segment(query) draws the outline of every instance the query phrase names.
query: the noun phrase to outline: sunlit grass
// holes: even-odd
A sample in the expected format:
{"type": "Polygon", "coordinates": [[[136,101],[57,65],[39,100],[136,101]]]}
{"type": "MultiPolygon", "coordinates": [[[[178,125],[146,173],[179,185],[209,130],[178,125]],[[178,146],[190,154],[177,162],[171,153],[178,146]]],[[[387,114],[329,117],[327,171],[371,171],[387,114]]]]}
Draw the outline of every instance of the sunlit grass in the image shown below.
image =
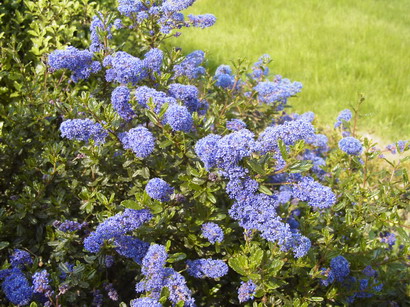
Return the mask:
{"type": "Polygon", "coordinates": [[[326,0],[293,1],[283,0],[197,0],[196,5],[189,11],[196,14],[213,13],[218,19],[216,26],[205,30],[193,29],[185,30],[181,38],[175,39],[173,43],[182,46],[186,52],[197,49],[205,50],[211,66],[226,63],[244,56],[251,62],[255,62],[259,56],[265,53],[270,54],[274,61],[271,65],[271,72],[302,82],[305,87],[299,98],[293,100],[292,104],[298,112],[311,110],[318,114],[320,121],[325,124],[332,124],[338,112],[358,100],[360,94],[364,94],[366,101],[363,107],[364,116],[359,125],[361,130],[365,130],[387,141],[392,141],[410,137],[410,36],[410,1],[402,0],[326,0]]]}

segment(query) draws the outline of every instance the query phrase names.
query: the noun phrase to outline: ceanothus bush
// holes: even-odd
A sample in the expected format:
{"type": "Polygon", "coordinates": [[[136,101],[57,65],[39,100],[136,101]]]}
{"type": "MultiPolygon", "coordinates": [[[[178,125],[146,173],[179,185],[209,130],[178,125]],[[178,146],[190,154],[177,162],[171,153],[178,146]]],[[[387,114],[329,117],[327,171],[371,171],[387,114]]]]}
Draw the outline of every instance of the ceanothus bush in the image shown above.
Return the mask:
{"type": "Polygon", "coordinates": [[[333,130],[317,127],[314,112],[290,113],[293,97],[301,93],[302,83],[269,73],[269,55],[263,55],[250,67],[239,61],[213,69],[207,66],[205,53],[199,49],[184,56],[180,49],[162,43],[168,38],[180,35],[183,27],[207,28],[215,24],[217,18],[210,14],[184,16],[182,11],[194,4],[195,0],[119,0],[116,8],[89,18],[90,42],[84,50],[69,46],[49,53],[47,64],[49,69],[42,80],[48,86],[46,92],[53,100],[47,106],[54,114],[52,134],[39,163],[29,162],[32,168],[41,173],[43,185],[37,184],[21,195],[11,195],[0,217],[7,237],[0,244],[4,258],[0,272],[2,304],[49,306],[81,305],[94,306],[236,306],[336,306],[346,304],[405,304],[406,257],[409,250],[406,206],[409,183],[405,155],[409,148],[407,141],[399,141],[382,151],[370,140],[357,134],[359,106],[340,112],[333,130]],[[385,151],[399,155],[393,162],[381,156],[385,151]],[[380,170],[384,161],[392,168],[380,170]]]}

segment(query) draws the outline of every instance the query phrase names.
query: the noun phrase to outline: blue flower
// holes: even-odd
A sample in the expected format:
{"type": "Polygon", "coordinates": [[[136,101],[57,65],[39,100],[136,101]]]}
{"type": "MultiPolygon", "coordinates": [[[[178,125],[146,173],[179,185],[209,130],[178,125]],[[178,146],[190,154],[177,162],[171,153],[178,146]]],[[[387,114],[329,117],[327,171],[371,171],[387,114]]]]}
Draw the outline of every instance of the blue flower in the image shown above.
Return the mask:
{"type": "Polygon", "coordinates": [[[142,126],[139,126],[128,131],[120,135],[120,139],[123,144],[124,149],[131,149],[135,154],[139,158],[145,158],[149,156],[153,152],[155,145],[155,139],[152,133],[146,128],[142,126]]]}
{"type": "Polygon", "coordinates": [[[199,27],[203,29],[214,25],[216,21],[216,17],[214,15],[210,14],[199,15],[195,15],[190,14],[188,17],[193,27],[199,27]]]}
{"type": "Polygon", "coordinates": [[[175,65],[173,70],[175,74],[174,78],[176,78],[181,76],[185,76],[190,79],[195,79],[204,74],[205,73],[204,68],[200,66],[204,60],[205,59],[205,55],[203,51],[199,50],[193,52],[186,56],[186,58],[179,64],[175,65]]]}
{"type": "Polygon", "coordinates": [[[7,299],[12,303],[20,306],[29,304],[33,295],[33,290],[27,279],[22,272],[18,269],[10,270],[10,274],[4,278],[2,285],[2,289],[7,299]]]}
{"type": "Polygon", "coordinates": [[[167,94],[163,92],[150,88],[146,86],[141,86],[136,89],[134,93],[137,102],[144,108],[148,108],[148,103],[151,102],[153,103],[155,107],[154,109],[155,113],[159,113],[163,104],[168,103],[169,105],[174,104],[176,104],[177,100],[172,97],[167,96],[167,94]]]}
{"type": "Polygon", "coordinates": [[[258,99],[262,102],[268,104],[273,104],[277,102],[286,103],[288,98],[295,95],[300,92],[302,88],[302,84],[299,82],[292,82],[288,79],[284,78],[279,78],[272,82],[268,81],[260,82],[253,88],[258,94],[258,99]]]}
{"type": "Polygon", "coordinates": [[[146,68],[153,72],[160,73],[163,60],[163,53],[160,49],[156,48],[154,48],[145,54],[144,63],[144,64],[146,68]]]}
{"type": "Polygon", "coordinates": [[[204,278],[206,277],[215,279],[216,278],[220,278],[228,273],[228,267],[224,261],[220,260],[214,260],[209,258],[207,259],[187,260],[187,273],[192,276],[196,278],[204,278]]]}
{"type": "Polygon", "coordinates": [[[197,155],[205,165],[205,169],[209,170],[216,165],[216,154],[215,156],[218,141],[222,138],[220,135],[212,134],[210,134],[205,137],[197,141],[195,145],[195,152],[197,155]]]}
{"type": "Polygon", "coordinates": [[[350,271],[350,263],[342,256],[333,257],[330,263],[330,267],[337,281],[341,282],[349,275],[350,271]]]}
{"type": "Polygon", "coordinates": [[[78,221],[65,220],[67,221],[62,222],[62,223],[57,221],[57,223],[53,223],[53,225],[55,225],[57,229],[63,232],[71,232],[80,230],[87,224],[76,222],[78,221]]]}
{"type": "Polygon", "coordinates": [[[144,3],[143,3],[139,0],[118,0],[118,11],[123,15],[130,17],[133,13],[137,13],[146,10],[146,7],[144,3]]]}
{"type": "Polygon", "coordinates": [[[324,186],[316,181],[310,177],[303,177],[301,181],[297,183],[293,186],[293,196],[299,199],[308,203],[308,205],[321,209],[328,208],[336,203],[336,196],[329,187],[324,186]]]}
{"type": "Polygon", "coordinates": [[[96,61],[92,61],[93,53],[86,50],[79,50],[74,47],[69,47],[65,50],[57,50],[51,53],[48,58],[48,62],[51,68],[55,70],[64,69],[69,69],[72,73],[71,79],[75,82],[77,82],[81,79],[87,79],[91,73],[95,73],[99,71],[101,67],[100,63],[96,61]]]}
{"type": "Polygon", "coordinates": [[[162,10],[167,13],[172,12],[176,12],[184,10],[191,6],[195,1],[196,0],[177,0],[179,1],[171,0],[166,0],[162,5],[162,10]]]}
{"type": "Polygon", "coordinates": [[[346,137],[342,139],[341,139],[338,144],[340,149],[350,155],[360,155],[362,151],[363,147],[360,141],[353,137],[346,137]]]}
{"type": "Polygon", "coordinates": [[[240,303],[246,302],[247,301],[253,299],[255,294],[256,294],[256,284],[251,280],[250,280],[246,282],[241,282],[241,285],[238,290],[238,298],[240,303]]]}
{"type": "Polygon", "coordinates": [[[44,294],[47,298],[50,298],[54,293],[54,292],[49,284],[50,282],[50,277],[49,273],[45,270],[40,271],[42,272],[36,272],[33,276],[33,291],[36,293],[44,294]]]}
{"type": "Polygon", "coordinates": [[[207,106],[202,103],[198,98],[199,94],[199,90],[195,86],[191,85],[186,85],[175,83],[169,86],[169,94],[176,99],[182,101],[189,111],[190,113],[197,112],[201,115],[206,111],[207,106]]]}
{"type": "Polygon", "coordinates": [[[97,145],[105,143],[105,139],[108,135],[108,132],[98,123],[94,123],[91,119],[70,119],[64,121],[60,126],[61,136],[73,140],[85,141],[89,141],[90,138],[94,140],[97,145]]]}
{"type": "Polygon", "coordinates": [[[238,131],[242,129],[246,128],[247,125],[240,119],[235,119],[228,121],[226,124],[226,128],[232,131],[238,131]]]}
{"type": "Polygon", "coordinates": [[[121,236],[138,228],[148,221],[153,217],[149,210],[145,209],[139,210],[127,209],[122,213],[118,214],[105,220],[105,221],[98,225],[95,231],[90,233],[90,234],[84,241],[84,245],[85,249],[91,252],[96,253],[99,251],[105,240],[108,240],[118,238],[121,236]]]}
{"type": "Polygon", "coordinates": [[[177,131],[189,132],[192,130],[193,124],[193,120],[191,115],[188,110],[186,106],[180,106],[176,104],[172,104],[174,105],[169,106],[164,116],[164,122],[165,124],[169,124],[171,126],[172,130],[177,131]]]}
{"type": "Polygon", "coordinates": [[[145,242],[133,237],[124,235],[119,235],[121,236],[116,237],[114,241],[115,248],[118,253],[123,256],[129,258],[133,259],[136,263],[141,264],[143,259],[147,252],[149,247],[149,243],[145,242]]]}
{"type": "Polygon", "coordinates": [[[334,128],[337,128],[342,125],[343,128],[347,128],[345,126],[345,122],[349,122],[352,118],[352,112],[348,109],[344,109],[346,110],[341,111],[338,116],[335,125],[334,123],[334,128]]]}
{"type": "Polygon", "coordinates": [[[171,196],[174,192],[174,188],[173,188],[166,182],[162,179],[158,178],[152,178],[147,184],[145,190],[150,197],[159,201],[163,202],[171,200],[170,199],[170,194],[171,196]]]}
{"type": "Polygon", "coordinates": [[[122,51],[118,51],[112,55],[108,55],[103,61],[103,65],[108,68],[106,71],[106,82],[116,82],[124,84],[131,83],[134,85],[148,76],[146,67],[144,61],[131,55],[127,53],[122,51]]]}
{"type": "Polygon", "coordinates": [[[130,90],[125,86],[117,86],[113,91],[111,95],[111,102],[115,111],[120,115],[120,117],[127,121],[131,120],[135,115],[134,111],[132,109],[131,105],[129,104],[130,98],[130,90]]]}
{"type": "Polygon", "coordinates": [[[156,300],[152,298],[148,297],[142,297],[144,298],[139,298],[131,301],[130,303],[130,307],[162,307],[162,304],[160,303],[156,300]]]}
{"type": "Polygon", "coordinates": [[[103,50],[104,46],[103,42],[100,39],[99,32],[103,31],[107,32],[107,38],[111,40],[112,36],[111,29],[113,25],[112,24],[108,24],[108,20],[104,19],[103,15],[99,12],[99,16],[94,16],[90,26],[91,36],[91,43],[90,48],[89,48],[91,52],[98,52],[102,50],[103,50]]]}
{"type": "Polygon", "coordinates": [[[12,267],[17,268],[26,265],[31,265],[33,262],[31,257],[29,253],[25,251],[19,249],[15,249],[13,253],[10,258],[10,262],[12,266],[12,267]]]}
{"type": "Polygon", "coordinates": [[[202,232],[202,234],[210,243],[214,244],[217,242],[222,242],[224,238],[224,234],[223,231],[220,226],[212,222],[207,222],[209,223],[204,223],[201,228],[202,232]]]}

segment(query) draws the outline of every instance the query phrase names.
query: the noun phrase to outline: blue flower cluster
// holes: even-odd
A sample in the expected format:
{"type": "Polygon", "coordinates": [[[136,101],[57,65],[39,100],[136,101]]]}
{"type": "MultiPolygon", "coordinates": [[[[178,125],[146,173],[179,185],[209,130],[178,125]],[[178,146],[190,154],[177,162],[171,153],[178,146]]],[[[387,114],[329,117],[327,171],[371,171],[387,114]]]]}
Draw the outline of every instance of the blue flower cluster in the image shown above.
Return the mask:
{"type": "Polygon", "coordinates": [[[155,113],[159,113],[163,104],[168,103],[169,105],[174,104],[176,104],[176,100],[172,97],[167,96],[167,94],[165,93],[146,86],[141,86],[136,89],[134,93],[135,98],[139,105],[140,105],[144,108],[148,108],[148,104],[149,102],[153,103],[155,107],[154,109],[155,113]]]}
{"type": "Polygon", "coordinates": [[[316,181],[310,177],[303,177],[298,183],[293,185],[293,197],[297,198],[308,203],[310,206],[321,209],[328,208],[336,203],[336,197],[329,187],[324,186],[316,181]]]}
{"type": "Polygon", "coordinates": [[[145,188],[145,190],[150,197],[159,201],[164,202],[168,201],[170,200],[170,196],[174,193],[174,188],[171,187],[167,182],[160,178],[154,178],[150,180],[149,181],[145,188]]]}
{"type": "Polygon", "coordinates": [[[210,14],[199,15],[195,15],[189,14],[188,17],[192,26],[202,28],[202,29],[213,26],[216,22],[216,18],[214,15],[210,14]]]}
{"type": "Polygon", "coordinates": [[[88,237],[84,241],[84,248],[90,252],[97,253],[101,248],[105,240],[116,239],[122,237],[126,234],[138,228],[145,223],[149,221],[153,217],[149,210],[145,209],[139,210],[127,209],[122,213],[118,214],[105,220],[105,221],[98,225],[95,231],[90,233],[88,237]]]}
{"type": "Polygon", "coordinates": [[[384,243],[388,244],[390,248],[396,243],[396,235],[393,233],[385,231],[385,232],[380,233],[381,242],[384,243]]]}
{"type": "Polygon", "coordinates": [[[202,234],[210,243],[214,244],[217,242],[222,242],[224,238],[224,234],[223,231],[220,226],[212,222],[207,222],[209,223],[204,223],[201,228],[202,232],[202,234]]]}
{"type": "Polygon", "coordinates": [[[278,151],[278,139],[282,140],[286,146],[294,145],[298,140],[303,140],[307,142],[315,138],[315,130],[313,126],[310,122],[303,120],[294,120],[292,121],[287,121],[280,125],[271,126],[266,128],[260,135],[258,139],[260,146],[261,153],[265,154],[271,151],[278,151]]]}
{"type": "Polygon", "coordinates": [[[334,125],[334,128],[338,128],[338,127],[342,126],[343,129],[346,129],[346,122],[349,122],[352,118],[352,113],[349,109],[345,109],[340,112],[334,125]]]}
{"type": "Polygon", "coordinates": [[[7,299],[13,304],[20,306],[26,305],[30,302],[33,295],[33,289],[26,277],[20,269],[15,268],[13,269],[0,271],[0,279],[4,279],[2,285],[2,290],[7,299]]]}
{"type": "Polygon", "coordinates": [[[215,279],[223,276],[228,273],[228,266],[224,261],[211,259],[205,259],[187,260],[187,273],[191,276],[197,278],[206,278],[206,277],[215,279]]]}
{"type": "Polygon", "coordinates": [[[37,272],[35,273],[32,278],[33,278],[33,289],[34,293],[36,293],[43,294],[45,297],[50,298],[54,295],[54,292],[49,284],[50,282],[50,277],[49,273],[45,270],[41,270],[43,271],[37,272]]]}
{"type": "Polygon", "coordinates": [[[223,64],[218,67],[215,73],[214,77],[216,81],[216,85],[223,88],[232,88],[235,82],[235,78],[232,74],[232,70],[229,65],[225,65],[223,64]]]}
{"type": "Polygon", "coordinates": [[[203,101],[200,101],[199,96],[199,91],[197,87],[193,85],[186,85],[176,83],[169,85],[169,95],[174,98],[180,100],[188,110],[191,113],[196,112],[200,115],[204,115],[208,107],[207,103],[203,101]]]}
{"type": "Polygon", "coordinates": [[[111,95],[111,102],[114,109],[118,114],[120,117],[127,121],[130,121],[135,115],[134,110],[133,112],[132,107],[129,103],[130,99],[130,90],[125,86],[117,86],[113,91],[111,95]]]}
{"type": "Polygon", "coordinates": [[[25,265],[31,265],[33,262],[31,257],[29,253],[25,251],[19,249],[15,249],[13,253],[10,258],[10,262],[13,268],[17,268],[21,267],[25,265]]]}
{"type": "Polygon", "coordinates": [[[63,221],[65,222],[56,221],[52,224],[59,230],[63,232],[69,232],[78,231],[80,230],[88,224],[86,223],[80,223],[76,221],[69,220],[63,221]]]}
{"type": "Polygon", "coordinates": [[[142,260],[149,248],[149,243],[140,240],[131,236],[121,235],[116,238],[114,242],[116,252],[121,255],[125,257],[133,259],[134,262],[141,264],[142,260]]]}
{"type": "Polygon", "coordinates": [[[178,105],[179,104],[174,104],[170,106],[169,106],[167,110],[164,115],[164,121],[163,119],[164,124],[169,124],[172,129],[172,130],[177,131],[189,132],[192,130],[193,126],[193,121],[191,113],[189,112],[187,107],[178,105]]]}
{"type": "Polygon", "coordinates": [[[301,116],[294,120],[288,121],[281,125],[269,127],[261,133],[256,142],[253,133],[244,128],[222,137],[218,135],[211,134],[199,140],[195,146],[195,152],[204,163],[207,170],[216,167],[220,169],[220,174],[229,179],[226,187],[226,191],[230,198],[236,200],[229,211],[230,216],[239,222],[240,226],[247,230],[255,229],[261,232],[261,236],[269,241],[278,243],[282,251],[293,250],[295,257],[302,257],[307,253],[311,245],[310,240],[299,232],[295,223],[290,224],[282,221],[277,211],[279,205],[288,202],[292,197],[301,199],[314,207],[322,209],[333,205],[336,200],[334,193],[328,188],[313,180],[313,178],[293,175],[288,178],[286,174],[284,179],[293,183],[290,187],[281,189],[270,196],[258,192],[259,184],[248,175],[249,171],[239,165],[243,159],[256,153],[263,154],[273,151],[278,162],[278,168],[283,168],[286,163],[279,154],[278,142],[280,138],[287,146],[295,144],[299,140],[313,141],[316,137],[314,126],[309,122],[313,120],[312,114],[301,116]]]}
{"type": "Polygon", "coordinates": [[[246,282],[241,282],[241,285],[238,290],[238,298],[240,303],[246,302],[247,301],[253,299],[255,294],[256,294],[256,284],[251,280],[250,280],[246,282]]]}
{"type": "Polygon", "coordinates": [[[73,140],[85,141],[89,141],[89,139],[93,139],[96,144],[102,144],[105,142],[105,138],[108,136],[108,132],[102,127],[100,123],[95,123],[90,119],[70,119],[64,121],[60,126],[61,136],[73,140]]]}
{"type": "Polygon", "coordinates": [[[131,301],[130,303],[130,307],[162,307],[162,304],[160,303],[156,300],[152,298],[148,297],[142,297],[144,298],[139,298],[131,301]]]}
{"type": "Polygon", "coordinates": [[[229,130],[234,131],[238,131],[247,127],[246,123],[244,122],[240,119],[235,119],[228,121],[226,124],[226,128],[229,130]]]}
{"type": "Polygon", "coordinates": [[[257,62],[253,64],[252,71],[252,77],[257,80],[258,80],[265,76],[265,77],[268,76],[269,72],[269,68],[267,66],[271,61],[271,57],[267,54],[265,54],[260,57],[257,62]]]}
{"type": "Polygon", "coordinates": [[[124,84],[131,83],[134,85],[140,81],[148,77],[148,73],[144,61],[127,53],[122,51],[118,51],[112,55],[109,55],[104,58],[103,65],[106,67],[108,67],[106,71],[106,82],[116,82],[124,84]]]}
{"type": "Polygon", "coordinates": [[[113,301],[117,301],[119,300],[119,296],[118,293],[114,287],[112,283],[106,283],[105,285],[104,283],[104,288],[107,292],[109,298],[113,301]]]}
{"type": "Polygon", "coordinates": [[[111,29],[113,25],[112,24],[108,24],[108,20],[104,18],[104,16],[100,13],[99,12],[98,16],[94,16],[90,26],[91,36],[91,44],[89,48],[91,52],[98,52],[104,49],[104,45],[100,38],[99,32],[107,32],[107,38],[111,40],[112,36],[111,29]]]}
{"type": "MultiPolygon", "coordinates": [[[[276,76],[274,82],[268,81],[259,82],[253,89],[258,93],[258,98],[260,102],[268,104],[272,104],[279,103],[280,106],[282,106],[287,103],[288,98],[294,96],[301,91],[303,85],[299,82],[292,82],[288,79],[280,76],[276,76]]],[[[281,107],[277,110],[283,109],[281,107]]]]}
{"type": "Polygon", "coordinates": [[[340,140],[338,145],[341,150],[350,155],[360,155],[363,149],[363,147],[360,141],[353,137],[346,137],[340,140]]]}
{"type": "Polygon", "coordinates": [[[177,78],[183,76],[187,77],[189,79],[195,79],[199,77],[205,73],[205,69],[201,65],[205,58],[204,52],[200,50],[196,50],[186,56],[184,60],[180,63],[174,66],[173,70],[174,72],[174,78],[177,78]]]}
{"type": "MultiPolygon", "coordinates": [[[[186,281],[184,277],[173,269],[165,267],[167,257],[168,257],[164,246],[156,244],[149,246],[148,251],[143,259],[141,271],[145,278],[136,285],[136,292],[140,293],[143,292],[147,292],[149,297],[156,302],[160,299],[161,292],[164,287],[168,288],[169,292],[169,296],[168,298],[173,304],[177,304],[179,302],[183,302],[186,307],[195,307],[195,302],[189,289],[186,284],[186,281]]],[[[135,307],[140,305],[135,305],[138,300],[134,301],[135,307]]]]}
{"type": "Polygon", "coordinates": [[[82,79],[87,79],[91,73],[97,73],[101,68],[101,64],[97,61],[92,61],[93,53],[86,50],[79,50],[74,47],[69,47],[65,50],[56,50],[50,54],[48,58],[48,62],[51,68],[55,70],[63,69],[67,69],[71,71],[72,75],[71,77],[74,82],[77,82],[82,79]]]}
{"type": "Polygon", "coordinates": [[[155,145],[155,138],[151,132],[146,128],[142,126],[139,126],[119,135],[121,141],[123,145],[124,149],[129,149],[133,151],[138,158],[145,158],[149,156],[153,152],[155,145]]]}

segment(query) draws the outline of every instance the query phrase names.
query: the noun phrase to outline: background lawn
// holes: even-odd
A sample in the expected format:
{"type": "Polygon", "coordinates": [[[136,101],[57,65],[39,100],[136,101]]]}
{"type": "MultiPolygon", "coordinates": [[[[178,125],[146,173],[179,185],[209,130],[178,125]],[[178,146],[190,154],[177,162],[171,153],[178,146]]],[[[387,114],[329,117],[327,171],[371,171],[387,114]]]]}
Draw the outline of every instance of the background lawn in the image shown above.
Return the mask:
{"type": "Polygon", "coordinates": [[[208,52],[207,56],[211,65],[228,64],[232,60],[244,57],[253,63],[264,53],[270,54],[274,61],[271,65],[271,72],[302,82],[305,85],[300,97],[291,101],[297,112],[311,110],[319,115],[319,122],[332,125],[338,112],[358,100],[360,93],[365,94],[366,100],[363,110],[365,114],[359,128],[383,139],[385,143],[410,137],[410,121],[408,120],[410,111],[410,0],[306,0],[197,0],[197,4],[189,11],[196,14],[211,13],[217,16],[218,20],[216,25],[199,33],[197,29],[184,30],[184,34],[172,43],[184,48],[185,53],[198,48],[208,52]]]}

